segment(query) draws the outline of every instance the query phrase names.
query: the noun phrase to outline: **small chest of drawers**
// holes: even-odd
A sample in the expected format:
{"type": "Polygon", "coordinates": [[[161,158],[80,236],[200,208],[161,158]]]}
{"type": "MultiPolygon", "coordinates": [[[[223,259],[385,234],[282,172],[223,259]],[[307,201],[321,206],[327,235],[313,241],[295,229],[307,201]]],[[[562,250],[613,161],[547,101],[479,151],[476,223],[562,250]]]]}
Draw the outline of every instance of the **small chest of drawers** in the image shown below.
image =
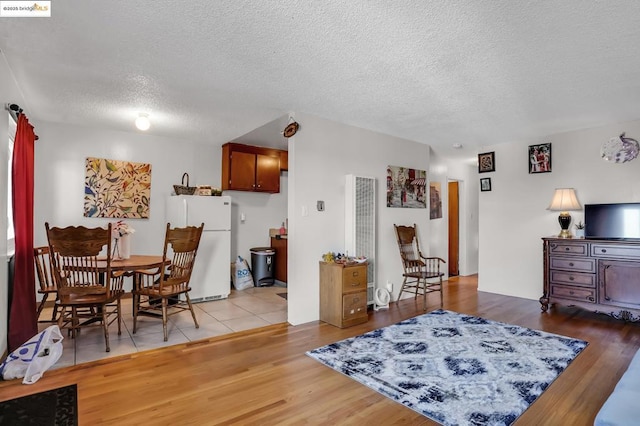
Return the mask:
{"type": "Polygon", "coordinates": [[[320,320],[341,328],[363,323],[368,321],[367,306],[367,264],[347,264],[320,262],[320,320]]]}

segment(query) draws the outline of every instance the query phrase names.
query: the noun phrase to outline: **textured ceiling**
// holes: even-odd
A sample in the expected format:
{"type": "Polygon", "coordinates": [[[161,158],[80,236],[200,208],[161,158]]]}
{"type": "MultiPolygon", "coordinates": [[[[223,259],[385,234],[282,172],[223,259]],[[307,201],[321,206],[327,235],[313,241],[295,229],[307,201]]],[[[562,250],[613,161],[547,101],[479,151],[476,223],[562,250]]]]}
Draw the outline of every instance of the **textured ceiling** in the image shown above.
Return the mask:
{"type": "Polygon", "coordinates": [[[134,131],[132,122],[138,110],[149,112],[153,124],[149,133],[216,143],[232,140],[276,119],[281,121],[290,112],[303,112],[431,145],[443,155],[473,157],[483,146],[516,141],[539,142],[548,134],[640,118],[640,1],[568,0],[529,2],[507,0],[413,1],[240,1],[165,0],[145,1],[86,1],[54,0],[51,18],[0,18],[0,46],[25,96],[32,119],[134,131]],[[463,150],[452,150],[453,143],[463,143],[463,150]]]}

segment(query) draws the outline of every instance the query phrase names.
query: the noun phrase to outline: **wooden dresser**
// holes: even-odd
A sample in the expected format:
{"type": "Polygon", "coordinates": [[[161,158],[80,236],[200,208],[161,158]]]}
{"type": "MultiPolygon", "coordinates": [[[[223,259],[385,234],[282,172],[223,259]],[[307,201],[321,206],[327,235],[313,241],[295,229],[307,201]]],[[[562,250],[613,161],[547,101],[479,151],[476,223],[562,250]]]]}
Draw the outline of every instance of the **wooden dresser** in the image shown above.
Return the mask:
{"type": "Polygon", "coordinates": [[[543,238],[544,262],[544,292],[540,300],[542,310],[546,311],[551,303],[576,306],[596,312],[604,313],[619,319],[635,321],[640,320],[640,242],[611,241],[601,240],[543,238]]]}
{"type": "Polygon", "coordinates": [[[367,305],[367,264],[345,264],[320,262],[320,320],[341,328],[368,322],[367,305]]]}

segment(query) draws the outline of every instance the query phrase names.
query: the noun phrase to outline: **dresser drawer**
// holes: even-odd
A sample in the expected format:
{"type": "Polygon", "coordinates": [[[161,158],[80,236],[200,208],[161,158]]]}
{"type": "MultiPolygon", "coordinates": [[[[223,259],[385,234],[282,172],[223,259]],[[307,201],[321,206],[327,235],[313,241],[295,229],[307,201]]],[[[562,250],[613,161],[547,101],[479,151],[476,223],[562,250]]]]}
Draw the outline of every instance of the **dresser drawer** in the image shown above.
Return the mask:
{"type": "Polygon", "coordinates": [[[596,269],[596,259],[580,259],[563,257],[559,257],[552,256],[550,259],[550,269],[558,269],[568,271],[575,271],[580,272],[595,273],[596,269]]]}
{"type": "Polygon", "coordinates": [[[588,244],[585,242],[574,241],[570,242],[558,241],[553,241],[549,243],[549,248],[550,254],[577,255],[584,256],[588,255],[588,244]]]}
{"type": "MultiPolygon", "coordinates": [[[[357,266],[347,267],[343,268],[342,284],[343,288],[343,292],[348,292],[359,291],[363,290],[366,291],[367,285],[367,268],[366,264],[361,266],[357,266]]],[[[365,306],[366,304],[366,295],[365,297],[365,306]]]]}
{"type": "Polygon", "coordinates": [[[584,288],[570,287],[552,284],[550,289],[551,291],[550,297],[558,297],[580,301],[584,302],[595,303],[595,289],[584,288]]]}
{"type": "Polygon", "coordinates": [[[367,294],[365,290],[364,292],[354,293],[343,296],[343,319],[346,321],[354,318],[363,317],[367,317],[367,294]]]}
{"type": "Polygon", "coordinates": [[[603,257],[623,258],[628,259],[640,259],[640,247],[636,246],[630,246],[619,244],[592,244],[591,248],[592,256],[603,257]]]}
{"type": "Polygon", "coordinates": [[[572,272],[557,270],[550,270],[550,282],[552,285],[557,284],[566,284],[572,286],[590,287],[595,288],[596,286],[596,275],[592,274],[577,272],[572,272]]]}

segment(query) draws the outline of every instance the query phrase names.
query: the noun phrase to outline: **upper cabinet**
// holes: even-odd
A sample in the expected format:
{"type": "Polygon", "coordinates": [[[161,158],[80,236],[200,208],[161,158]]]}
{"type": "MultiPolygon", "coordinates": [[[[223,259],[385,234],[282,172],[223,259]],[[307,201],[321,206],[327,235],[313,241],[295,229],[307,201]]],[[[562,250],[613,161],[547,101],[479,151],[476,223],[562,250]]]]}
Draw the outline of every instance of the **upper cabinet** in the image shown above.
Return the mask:
{"type": "Polygon", "coordinates": [[[221,182],[222,190],[254,191],[259,192],[276,193],[280,192],[281,150],[233,143],[227,143],[222,146],[222,175],[221,182]]]}

